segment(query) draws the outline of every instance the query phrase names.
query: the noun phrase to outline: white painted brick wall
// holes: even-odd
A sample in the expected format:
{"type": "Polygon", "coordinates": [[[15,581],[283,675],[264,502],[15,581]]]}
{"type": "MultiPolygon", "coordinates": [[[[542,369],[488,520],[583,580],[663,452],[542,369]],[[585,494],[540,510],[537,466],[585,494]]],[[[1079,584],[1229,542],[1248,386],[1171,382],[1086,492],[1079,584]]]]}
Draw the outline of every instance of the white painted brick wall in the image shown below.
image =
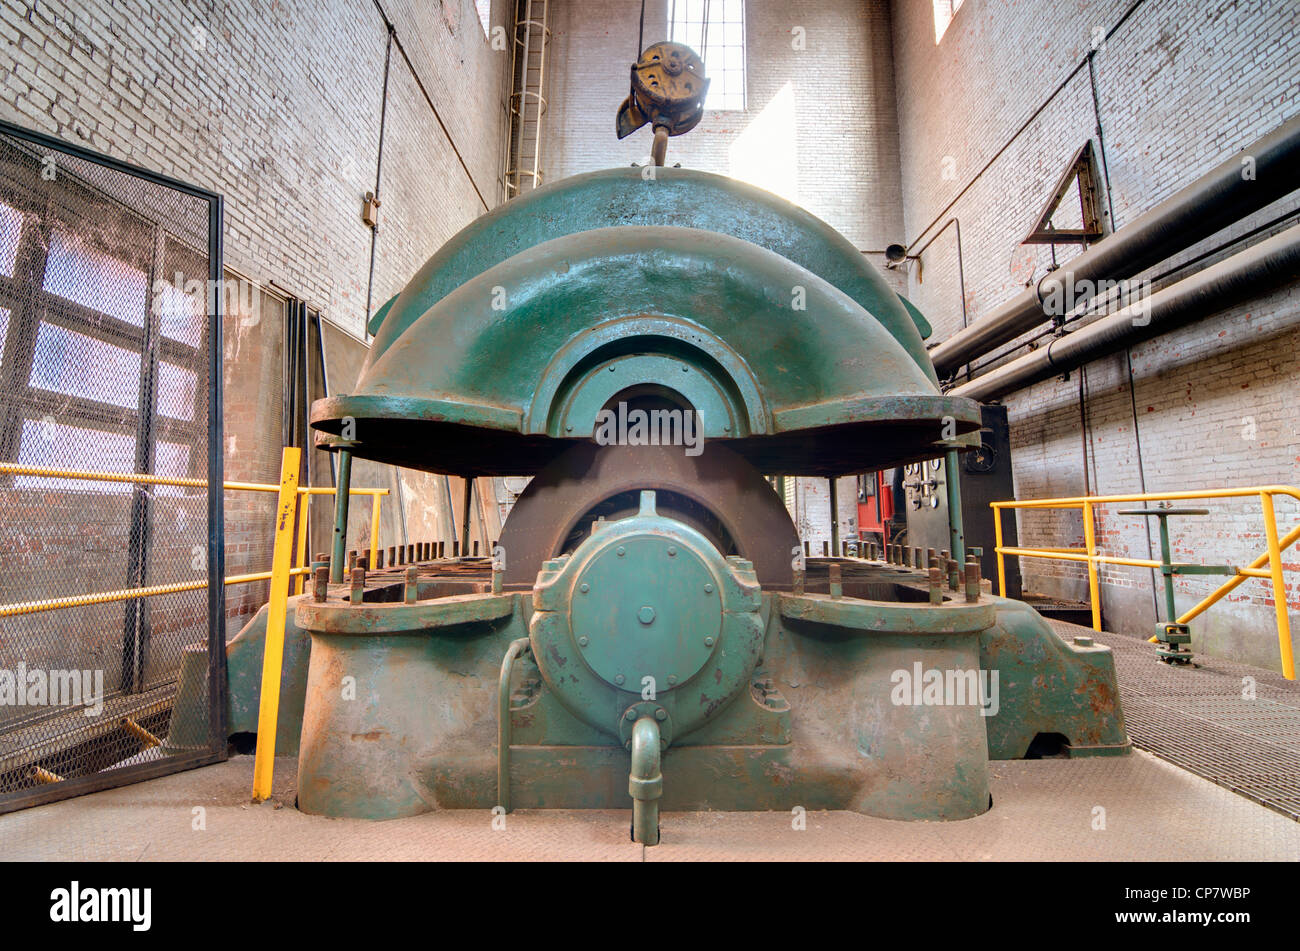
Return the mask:
{"type": "MultiPolygon", "coordinates": [[[[907,239],[930,236],[953,214],[960,218],[967,309],[974,321],[1044,274],[1050,251],[1019,245],[1071,155],[1097,129],[1087,66],[1066,80],[1089,48],[1094,28],[1111,29],[1131,4],[1126,0],[1067,5],[1039,0],[967,0],[937,46],[929,3],[901,0],[892,5],[907,239]],[[942,176],[944,156],[952,156],[955,175],[942,176]]],[[[1300,415],[1296,398],[1300,292],[1293,286],[1134,348],[1132,393],[1123,352],[1085,367],[1088,487],[1096,494],[1150,491],[1300,482],[1300,415]],[[1255,420],[1256,438],[1243,438],[1247,416],[1255,420]]],[[[1145,0],[1095,55],[1098,99],[1117,228],[1296,113],[1300,60],[1300,9],[1291,3],[1145,0]]],[[[1081,495],[1085,488],[1078,373],[1066,382],[1048,381],[1009,397],[1017,495],[1024,498],[1081,495]]],[[[1266,584],[1252,581],[1192,625],[1200,648],[1278,667],[1273,600],[1266,584]]],[[[1244,564],[1263,549],[1258,503],[1211,503],[1215,516],[1173,521],[1175,556],[1185,560],[1244,564]]],[[[955,238],[951,227],[925,253],[921,282],[911,268],[910,295],[928,314],[941,340],[961,325],[955,238]]],[[[1103,571],[1102,600],[1111,627],[1146,634],[1153,622],[1150,572],[1116,566],[1103,571]]],[[[1158,557],[1158,536],[1138,518],[1117,516],[1113,506],[1098,519],[1099,542],[1114,554],[1147,559],[1149,542],[1158,557]]],[[[1020,518],[1021,541],[1034,546],[1083,544],[1079,514],[1035,512],[1020,518]]],[[[1087,597],[1086,574],[1073,564],[1025,561],[1026,587],[1048,594],[1087,597]]],[[[1173,259],[1178,264],[1297,206],[1292,196],[1173,259]]],[[[1206,577],[1177,581],[1179,610],[1191,607],[1217,584],[1206,577]]],[[[1300,627],[1300,555],[1287,558],[1292,624],[1300,627]]],[[[1279,504],[1283,532],[1300,519],[1296,506],[1279,504]]],[[[1078,251],[1060,247],[1061,260],[1078,251]]]]}

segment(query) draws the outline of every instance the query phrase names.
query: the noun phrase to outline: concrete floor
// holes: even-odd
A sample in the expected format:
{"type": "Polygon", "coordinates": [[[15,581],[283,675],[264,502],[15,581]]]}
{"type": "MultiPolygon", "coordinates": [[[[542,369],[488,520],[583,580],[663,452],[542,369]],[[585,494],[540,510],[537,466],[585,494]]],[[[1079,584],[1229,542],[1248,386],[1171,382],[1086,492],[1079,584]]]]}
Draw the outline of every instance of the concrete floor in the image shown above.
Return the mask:
{"type": "Polygon", "coordinates": [[[1016,761],[991,763],[994,809],[980,817],[952,823],[906,823],[841,812],[809,812],[803,832],[792,829],[792,816],[781,813],[718,813],[666,814],[661,822],[662,845],[647,849],[628,841],[629,812],[520,811],[505,818],[505,830],[495,830],[488,811],[453,811],[379,823],[307,816],[293,808],[296,762],[292,757],[277,760],[274,800],[255,805],[249,802],[254,758],[241,755],[221,764],[0,817],[3,857],[12,860],[130,861],[295,860],[599,860],[622,861],[707,860],[1243,860],[1300,861],[1300,824],[1140,750],[1125,758],[1016,761]],[[1104,829],[1094,829],[1099,807],[1104,810],[1104,829]]]}

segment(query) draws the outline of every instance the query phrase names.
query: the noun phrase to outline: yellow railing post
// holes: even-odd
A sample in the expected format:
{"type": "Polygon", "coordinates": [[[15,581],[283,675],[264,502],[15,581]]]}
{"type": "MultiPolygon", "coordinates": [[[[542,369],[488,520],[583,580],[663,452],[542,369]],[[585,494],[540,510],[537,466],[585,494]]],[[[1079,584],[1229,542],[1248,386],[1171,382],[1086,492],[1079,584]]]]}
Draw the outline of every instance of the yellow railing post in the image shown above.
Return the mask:
{"type": "Polygon", "coordinates": [[[379,538],[378,534],[381,509],[381,498],[380,494],[374,494],[372,504],[372,516],[370,538],[370,545],[368,566],[369,570],[375,570],[377,565],[378,545],[379,538]]]}
{"type": "Polygon", "coordinates": [[[994,503],[993,507],[995,512],[995,550],[996,554],[999,584],[999,593],[1000,597],[1006,598],[1005,556],[1002,550],[1003,544],[1002,507],[994,503]]]}
{"type": "Polygon", "coordinates": [[[1272,495],[1269,491],[1261,491],[1260,496],[1264,519],[1268,553],[1268,560],[1272,583],[1277,621],[1281,661],[1284,677],[1295,680],[1295,672],[1289,621],[1289,608],[1286,597],[1275,511],[1272,495]]]}
{"type": "Polygon", "coordinates": [[[1093,629],[1098,632],[1102,632],[1101,623],[1100,600],[1096,555],[1094,514],[1091,502],[1084,502],[1081,507],[1082,512],[1088,561],[1087,560],[1093,629]]]}
{"type": "Polygon", "coordinates": [[[304,570],[307,566],[308,559],[307,546],[307,532],[311,493],[301,493],[298,517],[297,552],[297,563],[298,575],[295,582],[295,594],[303,594],[305,575],[304,570]]]}
{"type": "Polygon", "coordinates": [[[286,447],[283,452],[281,478],[278,496],[270,594],[265,638],[254,771],[253,800],[263,801],[271,796],[284,638],[291,567],[294,519],[297,509],[299,469],[301,450],[295,447],[286,447]]]}

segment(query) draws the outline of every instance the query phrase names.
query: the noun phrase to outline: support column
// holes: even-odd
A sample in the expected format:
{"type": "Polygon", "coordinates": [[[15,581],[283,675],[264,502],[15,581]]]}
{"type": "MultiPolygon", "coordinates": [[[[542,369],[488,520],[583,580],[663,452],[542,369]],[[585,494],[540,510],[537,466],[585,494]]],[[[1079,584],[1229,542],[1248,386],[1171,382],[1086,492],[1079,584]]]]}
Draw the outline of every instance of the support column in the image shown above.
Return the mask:
{"type": "Polygon", "coordinates": [[[966,554],[958,469],[959,456],[956,449],[948,449],[945,454],[946,477],[945,482],[949,515],[950,545],[953,560],[959,565],[965,565],[966,554]]]}
{"type": "Polygon", "coordinates": [[[346,548],[350,493],[350,485],[352,454],[350,442],[347,448],[340,448],[337,453],[337,478],[335,508],[335,520],[332,551],[330,563],[330,583],[343,583],[347,553],[346,548]]]}

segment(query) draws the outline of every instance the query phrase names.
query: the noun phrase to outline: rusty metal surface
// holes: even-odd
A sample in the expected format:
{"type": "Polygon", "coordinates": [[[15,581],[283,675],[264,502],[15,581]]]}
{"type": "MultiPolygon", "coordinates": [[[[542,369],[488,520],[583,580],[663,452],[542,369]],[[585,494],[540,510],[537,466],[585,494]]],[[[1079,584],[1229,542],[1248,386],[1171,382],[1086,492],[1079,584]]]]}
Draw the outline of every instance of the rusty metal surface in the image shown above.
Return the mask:
{"type": "Polygon", "coordinates": [[[800,543],[783,503],[758,472],[723,446],[708,445],[700,456],[688,456],[678,447],[601,447],[581,443],[567,452],[535,477],[518,499],[504,525],[500,541],[506,557],[505,583],[532,584],[546,559],[574,549],[598,516],[613,519],[636,511],[638,493],[645,488],[658,491],[658,508],[705,534],[723,555],[740,555],[752,561],[760,584],[766,586],[790,584],[790,552],[800,543]]]}
{"type": "Polygon", "coordinates": [[[1084,635],[1112,648],[1118,673],[1120,696],[1134,744],[1176,765],[1291,818],[1300,820],[1300,687],[1275,672],[1199,653],[1197,666],[1175,668],[1156,662],[1155,647],[1145,640],[1054,620],[1051,626],[1064,641],[1084,635]]]}
{"type": "MultiPolygon", "coordinates": [[[[703,103],[709,86],[700,57],[690,48],[680,43],[662,42],[648,47],[631,67],[631,89],[628,97],[621,106],[616,117],[617,136],[620,140],[649,122],[655,129],[664,128],[670,136],[681,135],[693,129],[704,115],[703,103]]],[[[660,155],[655,164],[664,165],[660,155]]]]}

